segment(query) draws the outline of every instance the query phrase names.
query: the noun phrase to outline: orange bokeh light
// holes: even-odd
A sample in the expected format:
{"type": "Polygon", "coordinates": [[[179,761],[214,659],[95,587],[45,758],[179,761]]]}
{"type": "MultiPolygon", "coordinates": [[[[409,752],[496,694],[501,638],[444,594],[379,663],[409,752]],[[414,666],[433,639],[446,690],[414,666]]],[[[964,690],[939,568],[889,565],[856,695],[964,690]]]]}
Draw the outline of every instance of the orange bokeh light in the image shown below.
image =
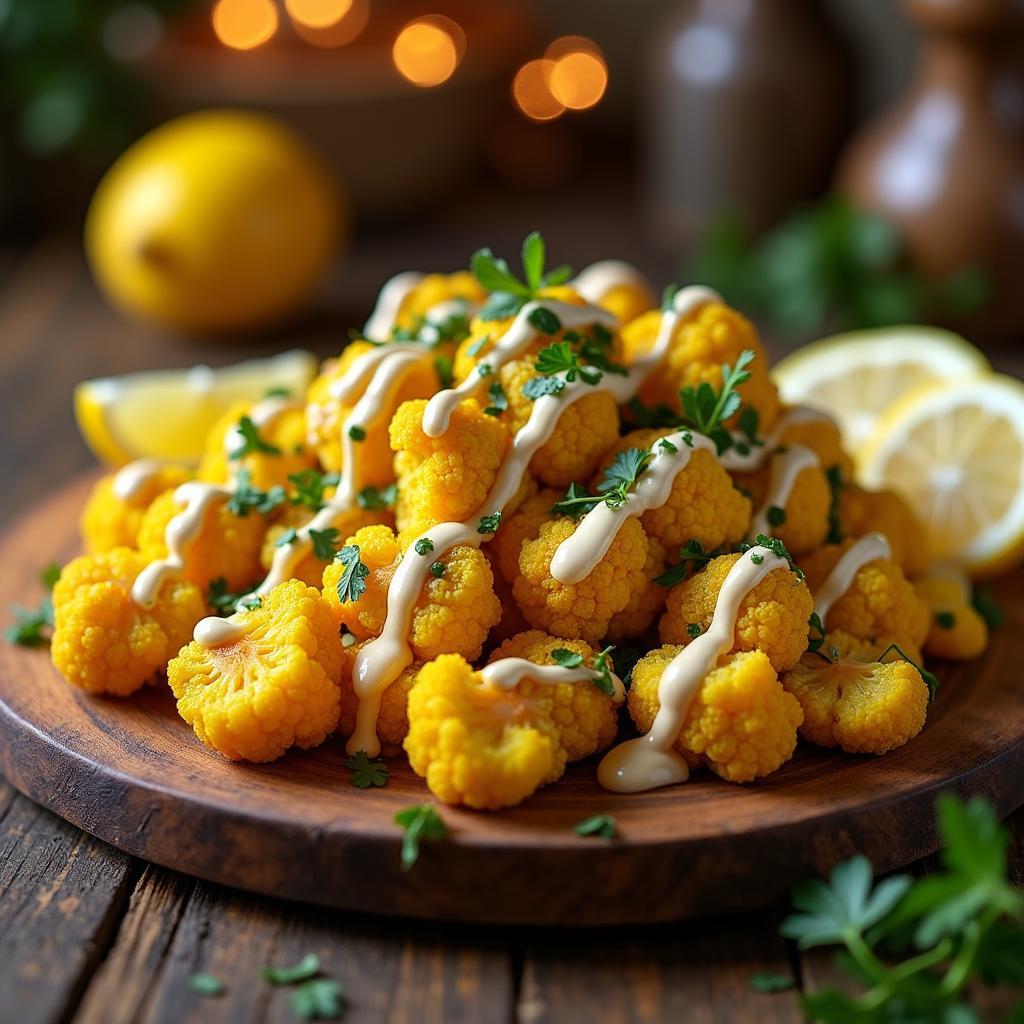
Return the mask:
{"type": "Polygon", "coordinates": [[[269,0],[218,0],[211,13],[212,26],[217,37],[225,46],[240,50],[249,50],[261,45],[273,37],[278,27],[278,16],[276,6],[269,0]]]}
{"type": "Polygon", "coordinates": [[[292,20],[296,33],[309,43],[324,48],[332,48],[346,45],[359,36],[367,25],[370,12],[369,0],[285,0],[285,7],[292,20]]]}
{"type": "Polygon", "coordinates": [[[545,57],[555,61],[570,54],[581,53],[590,53],[599,57],[603,57],[601,49],[595,41],[585,36],[577,35],[566,35],[558,38],[551,42],[545,52],[545,57]]]}
{"type": "Polygon", "coordinates": [[[451,77],[460,63],[465,47],[465,36],[460,26],[450,19],[439,15],[429,15],[409,23],[401,30],[394,42],[392,52],[393,61],[399,73],[414,85],[428,87],[439,85],[451,77]]]}
{"type": "Polygon", "coordinates": [[[550,121],[561,115],[566,106],[553,95],[549,85],[549,80],[556,62],[547,58],[532,60],[523,65],[516,74],[512,87],[513,97],[520,110],[530,119],[538,121],[550,121]]]}
{"type": "Polygon", "coordinates": [[[322,29],[330,27],[338,22],[348,14],[353,4],[353,0],[285,0],[285,7],[290,17],[297,23],[313,29],[322,29]]]}
{"type": "Polygon", "coordinates": [[[555,61],[548,77],[548,85],[552,95],[559,103],[572,110],[582,110],[594,106],[604,95],[608,82],[607,68],[602,58],[594,52],[570,52],[555,61]]]}

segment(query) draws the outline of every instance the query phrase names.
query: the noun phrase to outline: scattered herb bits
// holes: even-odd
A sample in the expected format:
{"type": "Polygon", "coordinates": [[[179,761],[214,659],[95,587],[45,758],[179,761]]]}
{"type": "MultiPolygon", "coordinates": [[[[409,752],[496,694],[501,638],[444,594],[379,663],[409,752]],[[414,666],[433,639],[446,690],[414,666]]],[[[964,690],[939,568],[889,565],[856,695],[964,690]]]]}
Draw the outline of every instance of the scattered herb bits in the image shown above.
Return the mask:
{"type": "Polygon", "coordinates": [[[418,859],[421,840],[442,840],[448,835],[447,828],[435,808],[429,805],[413,805],[398,812],[394,820],[404,831],[401,852],[401,867],[404,872],[411,869],[418,859]]]}
{"type": "Polygon", "coordinates": [[[369,568],[361,559],[359,545],[346,545],[334,556],[343,564],[344,572],[337,585],[337,590],[340,601],[344,603],[358,600],[366,590],[366,580],[369,575],[369,568]]]}
{"type": "Polygon", "coordinates": [[[320,960],[316,953],[308,953],[294,965],[283,967],[268,966],[264,967],[262,973],[265,980],[273,985],[291,985],[311,978],[318,974],[320,969],[320,960]]]}
{"type": "Polygon", "coordinates": [[[356,754],[346,760],[346,766],[352,773],[351,784],[357,788],[364,789],[374,787],[382,787],[386,785],[389,777],[389,770],[387,765],[382,759],[371,760],[365,750],[359,750],[356,754]]]}
{"type": "Polygon", "coordinates": [[[614,838],[617,834],[615,817],[607,814],[599,814],[587,818],[574,825],[573,830],[576,834],[585,837],[594,837],[608,839],[614,838]]]}
{"type": "Polygon", "coordinates": [[[419,556],[424,556],[434,551],[434,545],[432,540],[428,537],[422,537],[415,542],[414,549],[419,556]]]}
{"type": "Polygon", "coordinates": [[[220,979],[208,973],[193,973],[188,980],[188,986],[190,990],[201,996],[209,998],[215,998],[220,996],[226,991],[226,987],[220,979]]]}

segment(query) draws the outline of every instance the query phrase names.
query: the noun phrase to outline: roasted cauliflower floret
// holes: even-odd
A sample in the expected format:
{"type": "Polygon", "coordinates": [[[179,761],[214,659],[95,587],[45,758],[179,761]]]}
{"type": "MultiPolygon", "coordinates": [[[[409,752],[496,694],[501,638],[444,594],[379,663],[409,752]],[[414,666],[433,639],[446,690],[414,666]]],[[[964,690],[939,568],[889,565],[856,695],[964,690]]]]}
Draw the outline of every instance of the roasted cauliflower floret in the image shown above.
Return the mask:
{"type": "MultiPolygon", "coordinates": [[[[900,644],[920,648],[928,632],[929,614],[927,605],[919,598],[897,562],[879,559],[862,566],[845,594],[833,603],[827,614],[824,625],[828,631],[841,630],[861,639],[870,640],[887,637],[900,644]]],[[[817,592],[844,552],[853,542],[849,541],[842,545],[827,545],[801,559],[800,565],[813,592],[817,592]]]]}
{"type": "Polygon", "coordinates": [[[608,642],[615,644],[642,637],[652,626],[656,619],[665,609],[668,589],[657,582],[656,578],[665,571],[668,559],[665,548],[657,538],[648,535],[648,553],[643,572],[643,585],[631,594],[626,606],[610,620],[605,637],[608,642]]]}
{"type": "Polygon", "coordinates": [[[417,328],[422,318],[434,308],[455,299],[461,299],[470,305],[484,302],[486,298],[486,292],[470,271],[458,271],[451,274],[435,273],[427,274],[405,297],[401,303],[396,318],[396,327],[409,330],[417,328]]]}
{"type": "Polygon", "coordinates": [[[90,692],[126,696],[143,686],[190,638],[195,623],[206,613],[202,594],[194,584],[179,580],[165,581],[152,608],[142,609],[132,600],[131,585],[146,562],[136,551],[117,547],[106,554],[81,556],[65,566],[54,589],[55,629],[50,648],[54,664],[68,681],[90,692]]]}
{"type": "Polygon", "coordinates": [[[950,576],[935,575],[915,581],[913,585],[917,595],[929,606],[930,623],[923,647],[928,654],[951,660],[971,660],[980,656],[988,645],[988,625],[971,604],[965,582],[950,576]]]}
{"type": "MultiPolygon", "coordinates": [[[[751,515],[751,502],[734,486],[730,476],[711,453],[698,448],[692,454],[684,469],[675,476],[666,504],[643,513],[641,522],[648,536],[656,538],[669,550],[673,550],[692,540],[698,540],[707,551],[742,540],[748,528],[751,515]]],[[[594,481],[596,487],[617,455],[629,449],[650,450],[657,440],[671,432],[666,430],[642,429],[625,434],[606,452],[594,481]]]]}
{"type": "MultiPolygon", "coordinates": [[[[823,469],[815,466],[807,466],[798,473],[788,496],[783,504],[773,506],[766,511],[765,532],[781,540],[794,557],[816,549],[824,543],[828,535],[830,524],[829,518],[832,500],[831,489],[823,469]]],[[[768,499],[772,476],[772,468],[770,464],[754,472],[736,474],[736,482],[750,493],[755,510],[760,508],[768,499]]]]}
{"type": "Polygon", "coordinates": [[[850,753],[883,754],[904,744],[920,732],[926,719],[929,690],[918,669],[891,650],[882,663],[878,660],[886,649],[837,630],[827,634],[821,653],[809,653],[789,672],[782,677],[783,687],[799,701],[804,717],[799,734],[809,741],[823,747],[837,746],[850,753]]]}
{"type": "Polygon", "coordinates": [[[207,436],[197,475],[198,479],[216,483],[224,483],[240,468],[246,469],[254,486],[264,490],[287,485],[289,476],[315,465],[315,455],[306,446],[305,412],[298,406],[285,406],[265,424],[258,425],[249,419],[248,429],[254,436],[248,439],[242,432],[241,421],[253,413],[256,403],[235,402],[215,423],[207,436]],[[231,458],[232,453],[246,447],[254,449],[237,458],[231,458]]]}
{"type": "MultiPolygon", "coordinates": [[[[694,767],[702,763],[727,781],[748,782],[774,772],[793,755],[802,714],[797,700],[784,691],[766,653],[756,650],[732,654],[705,677],[689,708],[674,748],[694,767]]],[[[651,651],[634,666],[627,707],[638,729],[648,733],[660,706],[658,691],[662,675],[682,647],[670,645],[651,651]]]]}
{"type": "MultiPolygon", "coordinates": [[[[351,370],[360,359],[377,349],[371,342],[359,340],[348,345],[339,358],[326,361],[307,391],[306,421],[307,441],[313,447],[322,466],[332,472],[340,471],[342,463],[342,432],[356,402],[345,403],[331,393],[331,387],[351,370]]],[[[434,363],[435,353],[425,346],[422,360],[407,364],[399,375],[395,385],[382,404],[380,415],[375,422],[360,425],[365,431],[365,438],[355,446],[359,457],[358,478],[361,486],[385,486],[394,480],[388,425],[395,412],[404,401],[432,396],[440,385],[434,363]]]]}
{"type": "MultiPolygon", "coordinates": [[[[826,471],[833,467],[838,467],[842,479],[847,480],[852,476],[853,466],[851,457],[844,451],[839,427],[833,420],[822,418],[813,418],[804,420],[796,419],[786,425],[777,436],[778,444],[785,447],[799,443],[817,454],[822,468],[826,471]]],[[[782,416],[788,410],[782,409],[782,416]]]]}
{"type": "Polygon", "coordinates": [[[657,306],[657,299],[649,288],[639,283],[623,283],[614,285],[602,294],[597,302],[598,305],[615,315],[621,324],[626,324],[657,306]]]}
{"type": "MultiPolygon", "coordinates": [[[[721,303],[708,303],[676,326],[667,356],[658,370],[650,375],[638,392],[640,400],[650,406],[664,405],[671,409],[682,410],[679,392],[683,387],[696,386],[705,381],[718,391],[723,385],[722,364],[734,365],[743,350],[752,350],[757,356],[749,368],[752,377],[737,388],[744,404],[757,410],[761,431],[768,431],[777,417],[780,405],[777,391],[769,376],[767,359],[753,325],[738,312],[721,303]]],[[[651,350],[659,331],[662,317],[660,310],[651,310],[622,328],[622,340],[627,362],[633,362],[651,350]]]]}
{"type": "Polygon", "coordinates": [[[551,509],[563,496],[563,492],[545,487],[521,502],[512,514],[503,516],[500,528],[488,546],[490,554],[496,563],[503,578],[511,584],[519,573],[519,558],[523,541],[536,539],[542,525],[552,519],[551,509]]]}
{"type": "Polygon", "coordinates": [[[476,548],[460,544],[448,552],[428,552],[421,555],[411,548],[402,553],[398,539],[386,526],[370,526],[360,530],[345,543],[359,548],[359,557],[369,571],[365,579],[366,590],[355,600],[341,600],[337,588],[346,571],[346,563],[339,559],[327,566],[323,574],[323,595],[336,620],[361,641],[380,635],[386,617],[388,589],[401,558],[423,558],[431,567],[414,606],[409,641],[416,658],[424,661],[443,653],[459,653],[470,659],[478,658],[489,631],[501,618],[501,607],[494,593],[492,572],[486,556],[476,548]]]}
{"type": "MultiPolygon", "coordinates": [[[[781,672],[794,666],[807,648],[808,620],[813,609],[813,600],[806,584],[797,574],[783,566],[771,571],[740,603],[734,634],[733,652],[760,650],[766,654],[777,672],[781,672]]],[[[741,556],[737,554],[726,554],[713,559],[703,569],[669,590],[666,609],[659,626],[662,643],[685,645],[710,627],[720,590],[733,566],[741,556]]]]}
{"type": "Polygon", "coordinates": [[[232,618],[246,627],[242,636],[233,642],[208,649],[193,641],[168,665],[168,678],[180,714],[201,741],[231,760],[262,762],[278,759],[290,746],[309,748],[318,745],[336,728],[340,708],[339,683],[342,663],[341,642],[332,618],[317,590],[293,579],[273,589],[255,610],[239,612],[232,618]]]}
{"type": "MultiPolygon", "coordinates": [[[[207,508],[199,534],[187,545],[183,576],[205,590],[213,580],[223,577],[230,591],[242,591],[261,576],[260,553],[267,526],[265,518],[252,510],[242,517],[232,513],[225,499],[215,501],[207,508]]],[[[178,501],[174,492],[165,492],[157,497],[148,508],[141,521],[138,537],[139,550],[147,563],[166,557],[168,550],[165,538],[167,527],[171,520],[185,509],[185,503],[178,501]]]]}
{"type": "Polygon", "coordinates": [[[116,473],[105,475],[94,486],[80,516],[80,529],[86,552],[93,554],[105,552],[119,546],[136,547],[141,518],[149,504],[161,493],[175,489],[188,479],[188,472],[181,466],[167,465],[146,476],[140,487],[129,497],[123,498],[118,495],[115,488],[116,473]]]}
{"type": "Polygon", "coordinates": [[[484,504],[508,450],[509,436],[507,428],[494,417],[486,415],[474,399],[459,403],[454,411],[448,429],[439,437],[430,437],[423,431],[422,421],[427,401],[412,401],[401,405],[391,422],[390,435],[399,487],[396,520],[401,531],[419,532],[439,523],[465,520],[479,511],[484,504]]]}
{"type": "Polygon", "coordinates": [[[923,526],[911,508],[901,496],[890,490],[870,491],[848,483],[840,489],[838,504],[838,516],[841,535],[845,538],[858,538],[870,532],[881,532],[888,538],[892,549],[893,560],[901,566],[908,577],[915,578],[924,574],[930,564],[923,526]]]}
{"type": "Polygon", "coordinates": [[[564,517],[541,525],[537,539],[522,542],[519,564],[520,572],[513,585],[514,596],[528,622],[555,635],[582,639],[595,644],[605,635],[612,616],[625,608],[633,594],[639,592],[646,584],[644,573],[648,552],[647,539],[638,520],[631,518],[624,522],[606,554],[587,577],[578,583],[566,584],[555,580],[550,573],[551,560],[560,544],[574,533],[575,525],[570,519],[564,517]]]}

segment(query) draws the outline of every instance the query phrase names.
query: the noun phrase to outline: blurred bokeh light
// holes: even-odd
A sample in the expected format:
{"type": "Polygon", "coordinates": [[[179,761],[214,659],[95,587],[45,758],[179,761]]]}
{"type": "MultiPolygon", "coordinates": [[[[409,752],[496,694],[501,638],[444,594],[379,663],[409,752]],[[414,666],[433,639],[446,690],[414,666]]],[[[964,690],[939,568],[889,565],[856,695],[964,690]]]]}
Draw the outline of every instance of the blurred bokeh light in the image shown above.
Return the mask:
{"type": "Polygon", "coordinates": [[[217,38],[228,47],[240,50],[249,50],[261,45],[273,37],[277,30],[279,22],[277,8],[270,0],[218,0],[211,13],[212,25],[217,38]]]}
{"type": "Polygon", "coordinates": [[[425,87],[440,85],[451,77],[461,61],[465,48],[465,35],[460,26],[449,18],[439,15],[429,15],[406,24],[396,38],[391,52],[395,66],[402,76],[415,85],[425,87]]]}
{"type": "Polygon", "coordinates": [[[565,110],[565,105],[552,94],[549,84],[550,74],[556,62],[548,58],[530,60],[520,68],[515,77],[513,84],[513,97],[518,108],[529,118],[536,121],[550,121],[560,116],[565,110]]]}
{"type": "Polygon", "coordinates": [[[305,41],[322,48],[333,48],[343,46],[355,40],[365,28],[370,14],[369,0],[285,0],[285,7],[296,31],[305,41]]]}

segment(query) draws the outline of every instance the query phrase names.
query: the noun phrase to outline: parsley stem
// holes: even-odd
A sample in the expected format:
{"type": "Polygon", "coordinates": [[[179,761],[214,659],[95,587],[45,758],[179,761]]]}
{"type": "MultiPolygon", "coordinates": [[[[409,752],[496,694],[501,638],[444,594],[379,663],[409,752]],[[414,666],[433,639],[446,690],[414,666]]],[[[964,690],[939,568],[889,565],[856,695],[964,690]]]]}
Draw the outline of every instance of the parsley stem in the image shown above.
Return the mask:
{"type": "Polygon", "coordinates": [[[949,996],[961,991],[968,981],[974,969],[974,962],[985,934],[1001,915],[999,908],[991,906],[984,911],[978,920],[971,922],[966,930],[967,936],[960,951],[952,963],[940,986],[943,996],[949,996]]]}
{"type": "Polygon", "coordinates": [[[853,927],[848,927],[843,930],[842,937],[850,952],[856,962],[866,974],[876,981],[880,987],[884,985],[891,973],[887,967],[877,958],[859,931],[853,927]]]}
{"type": "MultiPolygon", "coordinates": [[[[953,942],[947,936],[936,947],[906,961],[891,969],[886,970],[884,980],[856,1001],[864,1009],[876,1009],[887,1001],[905,983],[912,980],[913,976],[930,969],[947,959],[953,948],[953,942]]],[[[928,990],[918,993],[919,997],[927,998],[931,994],[928,990]]]]}

